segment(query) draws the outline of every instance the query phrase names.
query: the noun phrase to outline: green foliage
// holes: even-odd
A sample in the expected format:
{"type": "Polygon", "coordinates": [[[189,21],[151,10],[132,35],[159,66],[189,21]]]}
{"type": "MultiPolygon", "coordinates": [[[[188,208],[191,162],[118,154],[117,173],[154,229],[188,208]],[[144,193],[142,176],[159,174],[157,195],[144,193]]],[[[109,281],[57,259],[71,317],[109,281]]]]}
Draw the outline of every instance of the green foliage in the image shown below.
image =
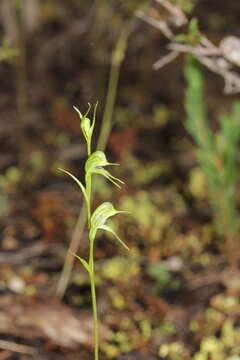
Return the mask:
{"type": "Polygon", "coordinates": [[[139,263],[135,258],[131,258],[129,259],[123,256],[115,256],[115,257],[108,259],[104,260],[104,262],[99,264],[98,265],[98,269],[100,274],[102,278],[111,280],[112,281],[124,283],[130,283],[128,282],[132,280],[132,278],[140,273],[140,267],[139,263]],[[126,273],[126,269],[127,267],[128,271],[126,273]]]}
{"type": "Polygon", "coordinates": [[[233,323],[229,320],[227,320],[222,327],[220,337],[213,336],[213,335],[203,338],[200,345],[200,350],[194,355],[193,360],[206,360],[210,359],[223,360],[240,360],[240,355],[239,357],[240,349],[240,336],[239,327],[235,327],[233,323]]]}
{"type": "Polygon", "coordinates": [[[151,264],[148,266],[147,273],[152,277],[157,280],[158,283],[160,287],[163,287],[168,284],[171,280],[171,275],[170,273],[165,267],[158,263],[154,264],[151,264]]]}
{"type": "Polygon", "coordinates": [[[239,345],[240,343],[240,336],[239,327],[235,326],[231,320],[226,320],[220,330],[219,336],[210,335],[203,338],[200,344],[199,350],[191,356],[189,351],[183,343],[179,342],[166,343],[160,346],[159,351],[159,355],[160,359],[179,360],[191,360],[208,360],[212,359],[217,360],[240,360],[240,355],[239,357],[240,349],[239,345]]]}
{"type": "Polygon", "coordinates": [[[215,134],[211,129],[208,122],[207,113],[204,103],[203,97],[204,91],[204,81],[201,69],[197,61],[192,57],[188,57],[185,69],[185,75],[187,82],[187,86],[185,102],[185,106],[187,117],[185,125],[188,131],[193,137],[197,145],[196,153],[201,167],[205,175],[209,190],[210,200],[215,211],[215,219],[218,233],[227,237],[235,235],[239,228],[239,222],[237,217],[236,204],[236,192],[237,170],[236,160],[237,146],[240,139],[240,102],[234,102],[231,114],[227,115],[221,115],[219,119],[219,129],[215,134]]]}
{"type": "Polygon", "coordinates": [[[11,63],[15,57],[19,55],[18,49],[12,47],[8,41],[9,40],[4,39],[3,40],[0,46],[0,61],[6,62],[10,62],[11,63]]]}
{"type": "Polygon", "coordinates": [[[200,30],[199,31],[198,20],[195,18],[193,18],[189,23],[187,33],[175,35],[175,41],[182,43],[184,43],[190,45],[198,45],[201,40],[202,36],[200,30]]]}
{"type": "MultiPolygon", "coordinates": [[[[154,244],[158,246],[159,244],[167,234],[172,232],[176,225],[173,218],[173,214],[183,214],[186,208],[182,198],[173,186],[168,188],[147,191],[140,190],[130,195],[122,195],[119,204],[120,207],[125,209],[131,213],[131,217],[128,218],[127,221],[133,232],[137,234],[136,236],[139,242],[143,241],[148,247],[154,244]]],[[[119,232],[124,231],[116,223],[116,228],[119,232]]],[[[172,240],[171,245],[174,244],[172,240]]]]}
{"type": "Polygon", "coordinates": [[[81,183],[81,181],[68,171],[61,169],[59,169],[71,177],[77,184],[80,188],[83,194],[87,209],[88,217],[89,243],[89,258],[86,260],[79,256],[74,254],[84,267],[89,274],[90,279],[94,322],[94,351],[95,355],[93,359],[98,360],[99,356],[98,324],[97,307],[95,289],[94,251],[94,246],[96,235],[98,230],[104,230],[111,233],[124,248],[128,250],[127,246],[120,238],[111,227],[105,224],[109,218],[120,213],[124,213],[125,211],[117,211],[110,202],[105,202],[96,208],[93,213],[91,207],[92,183],[92,175],[97,174],[102,175],[115,185],[119,187],[123,182],[109,173],[104,167],[117,164],[108,162],[105,155],[102,151],[96,151],[91,154],[91,144],[92,136],[95,124],[96,111],[97,103],[94,108],[93,120],[92,123],[87,116],[91,108],[90,103],[88,109],[84,116],[75,106],[74,108],[80,116],[80,125],[82,132],[87,144],[88,153],[88,157],[85,164],[85,185],[81,183]]]}
{"type": "Polygon", "coordinates": [[[180,287],[180,284],[178,280],[174,279],[174,278],[171,273],[165,266],[160,263],[153,263],[148,265],[147,270],[148,275],[152,277],[152,278],[156,280],[157,289],[155,290],[161,290],[165,288],[171,289],[174,290],[180,287]]]}
{"type": "Polygon", "coordinates": [[[171,0],[169,1],[175,5],[179,5],[178,6],[180,5],[181,9],[186,13],[188,14],[191,13],[194,7],[194,0],[171,0]]]}
{"type": "Polygon", "coordinates": [[[11,166],[6,169],[5,173],[1,174],[0,175],[0,217],[3,216],[8,216],[10,212],[11,207],[10,206],[10,198],[9,194],[10,194],[13,188],[20,184],[22,177],[22,173],[20,169],[15,166],[11,166]]]}
{"type": "Polygon", "coordinates": [[[189,352],[188,351],[182,343],[178,342],[174,342],[169,344],[164,344],[160,346],[159,351],[159,358],[162,359],[176,360],[180,360],[184,359],[186,360],[190,360],[189,352]]]}

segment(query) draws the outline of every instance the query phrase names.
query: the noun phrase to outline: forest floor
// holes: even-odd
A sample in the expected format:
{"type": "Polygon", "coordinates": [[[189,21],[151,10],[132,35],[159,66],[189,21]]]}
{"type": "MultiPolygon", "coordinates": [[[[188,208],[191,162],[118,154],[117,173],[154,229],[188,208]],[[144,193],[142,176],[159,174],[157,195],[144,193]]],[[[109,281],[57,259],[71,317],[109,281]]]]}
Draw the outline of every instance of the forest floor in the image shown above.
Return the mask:
{"type": "MultiPolygon", "coordinates": [[[[122,217],[112,224],[130,248],[130,253],[121,250],[104,234],[100,234],[96,244],[96,280],[100,322],[101,360],[113,359],[124,360],[240,360],[240,302],[239,237],[233,241],[219,238],[216,233],[206,187],[194,153],[195,146],[184,127],[182,61],[178,61],[157,73],[152,71],[152,64],[158,53],[158,46],[165,44],[161,35],[144,25],[140,25],[140,31],[132,36],[120,79],[119,94],[114,115],[114,126],[108,142],[107,153],[109,159],[121,164],[113,173],[126,183],[119,192],[103,181],[96,181],[96,194],[93,207],[104,201],[112,201],[116,208],[130,211],[131,215],[122,217]]],[[[0,359],[71,360],[92,360],[92,318],[89,280],[82,266],[76,261],[65,296],[60,300],[55,294],[75,223],[82,201],[81,194],[72,182],[57,171],[58,166],[66,168],[81,177],[85,154],[77,117],[72,109],[72,104],[77,105],[80,98],[82,104],[100,98],[99,117],[102,112],[109,66],[106,56],[114,40],[109,32],[98,29],[105,40],[103,47],[98,45],[95,29],[81,37],[81,50],[77,47],[74,33],[65,29],[67,18],[50,13],[48,26],[38,32],[35,41],[28,44],[28,122],[23,132],[15,108],[15,72],[12,65],[0,64],[3,70],[0,75],[3,92],[0,97],[1,110],[0,139],[1,143],[0,210],[1,214],[0,275],[0,359]]],[[[208,73],[207,98],[211,121],[230,102],[222,93],[222,82],[214,75],[208,73]]],[[[212,9],[212,38],[217,41],[226,33],[226,25],[212,9]]],[[[196,11],[205,30],[209,31],[204,15],[209,8],[203,4],[196,11]]],[[[88,255],[87,233],[83,232],[79,252],[83,257],[88,255]]],[[[231,4],[225,20],[234,19],[234,8],[231,4]]],[[[222,14],[224,4],[218,2],[218,12],[222,14]]],[[[237,192],[238,207],[240,203],[240,193],[237,192]]]]}

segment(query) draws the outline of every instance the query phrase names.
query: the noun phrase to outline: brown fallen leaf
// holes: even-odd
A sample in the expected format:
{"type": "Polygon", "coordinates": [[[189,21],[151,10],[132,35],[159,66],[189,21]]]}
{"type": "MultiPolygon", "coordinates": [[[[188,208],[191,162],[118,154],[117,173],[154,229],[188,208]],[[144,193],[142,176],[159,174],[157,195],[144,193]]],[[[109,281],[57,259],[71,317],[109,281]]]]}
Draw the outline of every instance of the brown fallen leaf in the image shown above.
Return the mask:
{"type": "MultiPolygon", "coordinates": [[[[92,314],[86,311],[76,312],[71,309],[62,303],[56,298],[49,298],[41,299],[34,297],[28,297],[20,295],[5,295],[0,297],[0,333],[5,334],[9,334],[30,339],[42,337],[50,339],[54,344],[69,348],[73,348],[81,344],[88,346],[92,346],[92,314]]],[[[100,328],[100,337],[102,341],[106,338],[106,327],[102,325],[100,328]]]]}

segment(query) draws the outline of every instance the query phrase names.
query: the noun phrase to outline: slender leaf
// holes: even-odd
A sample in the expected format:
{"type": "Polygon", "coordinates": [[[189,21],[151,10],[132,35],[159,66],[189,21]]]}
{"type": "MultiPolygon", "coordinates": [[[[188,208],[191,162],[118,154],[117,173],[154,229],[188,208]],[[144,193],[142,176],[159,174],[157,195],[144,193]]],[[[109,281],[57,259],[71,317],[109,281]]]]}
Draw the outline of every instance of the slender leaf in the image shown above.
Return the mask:
{"type": "Polygon", "coordinates": [[[87,261],[71,251],[69,251],[72,255],[78,259],[87,271],[88,273],[90,270],[90,269],[89,265],[87,261]]]}
{"type": "Polygon", "coordinates": [[[59,168],[59,170],[67,174],[77,183],[81,190],[84,196],[86,203],[88,200],[88,196],[87,198],[86,190],[82,183],[72,174],[68,171],[61,168],[59,168]]]}

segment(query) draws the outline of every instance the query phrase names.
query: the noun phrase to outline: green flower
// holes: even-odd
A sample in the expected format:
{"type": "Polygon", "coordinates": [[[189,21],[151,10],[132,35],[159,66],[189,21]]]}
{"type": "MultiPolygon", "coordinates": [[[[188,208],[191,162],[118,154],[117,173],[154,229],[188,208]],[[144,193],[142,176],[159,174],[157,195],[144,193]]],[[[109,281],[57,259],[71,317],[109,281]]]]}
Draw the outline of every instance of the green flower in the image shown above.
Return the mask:
{"type": "Polygon", "coordinates": [[[110,202],[105,202],[98,207],[97,207],[92,215],[91,219],[90,234],[90,238],[93,242],[96,236],[97,230],[104,230],[109,232],[114,235],[114,236],[118,241],[125,249],[129,250],[128,246],[122,241],[119,237],[110,227],[106,225],[107,220],[111,217],[117,214],[122,213],[126,213],[126,211],[122,211],[116,210],[110,202]]]}
{"type": "Polygon", "coordinates": [[[99,174],[105,177],[106,178],[115,185],[120,188],[120,184],[124,184],[122,183],[124,182],[117,178],[112,175],[105,169],[102,167],[113,165],[119,165],[117,164],[108,162],[105,155],[102,151],[97,151],[90,155],[90,156],[86,162],[85,166],[86,176],[87,177],[91,176],[93,174],[99,174]]]}

